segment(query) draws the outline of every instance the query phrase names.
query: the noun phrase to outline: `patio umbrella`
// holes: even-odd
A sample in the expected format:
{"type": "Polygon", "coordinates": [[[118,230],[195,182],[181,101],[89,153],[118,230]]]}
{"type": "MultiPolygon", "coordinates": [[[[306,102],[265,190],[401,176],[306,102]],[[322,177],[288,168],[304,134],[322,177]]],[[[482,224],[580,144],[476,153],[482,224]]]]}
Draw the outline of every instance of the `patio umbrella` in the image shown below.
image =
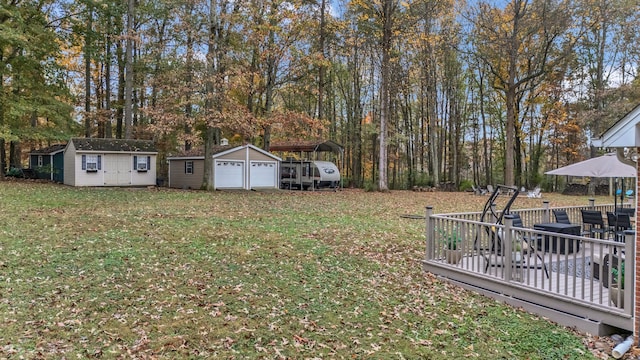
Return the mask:
{"type": "MultiPolygon", "coordinates": [[[[545,174],[552,175],[580,176],[585,177],[609,177],[613,178],[636,177],[636,168],[619,160],[615,152],[613,152],[601,156],[589,159],[573,164],[553,170],[545,172],[545,174]]],[[[617,197],[614,192],[615,203],[616,202],[615,206],[617,206],[617,197]]]]}
{"type": "Polygon", "coordinates": [[[621,162],[616,155],[616,153],[609,153],[602,156],[589,159],[573,164],[553,170],[545,172],[545,174],[552,175],[582,176],[587,177],[636,177],[636,169],[631,165],[621,162]]]}

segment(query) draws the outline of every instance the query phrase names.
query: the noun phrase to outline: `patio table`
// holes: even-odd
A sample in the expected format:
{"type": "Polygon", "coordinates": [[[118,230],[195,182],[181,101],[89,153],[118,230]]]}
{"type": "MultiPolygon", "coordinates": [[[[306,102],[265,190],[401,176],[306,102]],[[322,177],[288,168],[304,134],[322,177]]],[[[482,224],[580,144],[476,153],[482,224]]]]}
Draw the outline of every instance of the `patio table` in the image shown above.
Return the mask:
{"type": "MultiPolygon", "coordinates": [[[[542,250],[553,253],[568,254],[579,251],[580,243],[577,241],[570,239],[567,241],[566,237],[558,236],[554,236],[544,235],[544,241],[537,241],[537,250],[542,251],[542,250]]],[[[562,234],[579,236],[581,233],[581,226],[575,224],[553,223],[541,223],[539,224],[534,224],[534,229],[562,234]]]]}

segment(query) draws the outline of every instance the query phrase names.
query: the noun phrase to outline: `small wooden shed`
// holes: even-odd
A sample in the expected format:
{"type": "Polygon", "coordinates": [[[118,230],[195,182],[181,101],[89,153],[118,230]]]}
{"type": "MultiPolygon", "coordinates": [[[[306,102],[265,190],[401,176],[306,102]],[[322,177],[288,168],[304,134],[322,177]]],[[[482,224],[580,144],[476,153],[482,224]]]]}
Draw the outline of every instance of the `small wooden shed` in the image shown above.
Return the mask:
{"type": "Polygon", "coordinates": [[[100,138],[71,138],[64,151],[64,183],[73,186],[143,186],[156,185],[156,167],[157,151],[153,141],[142,140],[108,139],[100,138]]]}
{"type": "MultiPolygon", "coordinates": [[[[212,183],[215,189],[279,189],[279,178],[280,158],[253,145],[249,144],[237,147],[227,146],[214,146],[212,157],[213,175],[212,183]]],[[[202,149],[166,158],[169,164],[168,179],[168,186],[173,188],[190,189],[198,189],[202,186],[204,175],[204,151],[202,149]]]]}
{"type": "Polygon", "coordinates": [[[46,179],[57,182],[63,183],[64,179],[64,150],[67,144],[56,144],[51,146],[30,152],[29,157],[29,168],[35,170],[36,174],[39,179],[46,179]]]}

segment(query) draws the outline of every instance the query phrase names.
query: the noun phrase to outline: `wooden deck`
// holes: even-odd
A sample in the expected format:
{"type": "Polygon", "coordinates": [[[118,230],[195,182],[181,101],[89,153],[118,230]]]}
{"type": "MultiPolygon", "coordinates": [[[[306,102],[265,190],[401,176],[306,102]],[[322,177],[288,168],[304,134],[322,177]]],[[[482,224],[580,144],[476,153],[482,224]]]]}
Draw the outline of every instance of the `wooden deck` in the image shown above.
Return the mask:
{"type": "MultiPolygon", "coordinates": [[[[619,307],[611,301],[610,284],[617,282],[609,269],[612,258],[616,267],[618,261],[630,262],[634,259],[625,259],[624,254],[633,253],[634,241],[616,242],[611,239],[596,239],[580,236],[564,235],[557,241],[563,241],[569,249],[580,250],[566,253],[555,253],[545,248],[528,247],[523,240],[559,235],[529,228],[512,228],[510,224],[500,225],[480,223],[466,216],[461,218],[441,217],[427,215],[427,250],[423,268],[447,280],[472,290],[546,317],[560,324],[577,328],[583,331],[598,335],[605,335],[621,329],[633,331],[633,320],[631,291],[625,291],[623,295],[615,296],[619,307]],[[441,229],[454,229],[462,238],[460,249],[463,254],[461,260],[453,264],[448,263],[442,245],[442,237],[448,232],[441,229]],[[498,232],[507,246],[506,252],[503,244],[500,252],[496,253],[490,245],[498,232]]],[[[632,277],[628,273],[625,283],[627,289],[632,288],[632,277]]],[[[632,264],[625,264],[630,269],[632,264]]]]}

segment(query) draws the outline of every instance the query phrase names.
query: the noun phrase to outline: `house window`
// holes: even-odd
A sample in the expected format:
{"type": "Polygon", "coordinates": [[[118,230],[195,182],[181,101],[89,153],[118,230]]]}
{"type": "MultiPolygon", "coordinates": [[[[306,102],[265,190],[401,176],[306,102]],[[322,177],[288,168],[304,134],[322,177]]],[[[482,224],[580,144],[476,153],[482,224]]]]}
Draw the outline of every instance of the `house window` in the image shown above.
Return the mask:
{"type": "Polygon", "coordinates": [[[194,162],[192,161],[186,161],[185,164],[185,174],[193,174],[194,168],[194,162]]]}
{"type": "Polygon", "coordinates": [[[82,155],[82,170],[84,170],[87,172],[96,172],[101,169],[101,155],[82,155]]]}
{"type": "Polygon", "coordinates": [[[150,156],[134,156],[133,159],[133,169],[138,171],[139,172],[145,172],[150,169],[150,163],[151,165],[150,156]]]}
{"type": "Polygon", "coordinates": [[[38,163],[38,167],[42,167],[43,165],[43,156],[41,155],[39,155],[37,161],[38,163]]]}

